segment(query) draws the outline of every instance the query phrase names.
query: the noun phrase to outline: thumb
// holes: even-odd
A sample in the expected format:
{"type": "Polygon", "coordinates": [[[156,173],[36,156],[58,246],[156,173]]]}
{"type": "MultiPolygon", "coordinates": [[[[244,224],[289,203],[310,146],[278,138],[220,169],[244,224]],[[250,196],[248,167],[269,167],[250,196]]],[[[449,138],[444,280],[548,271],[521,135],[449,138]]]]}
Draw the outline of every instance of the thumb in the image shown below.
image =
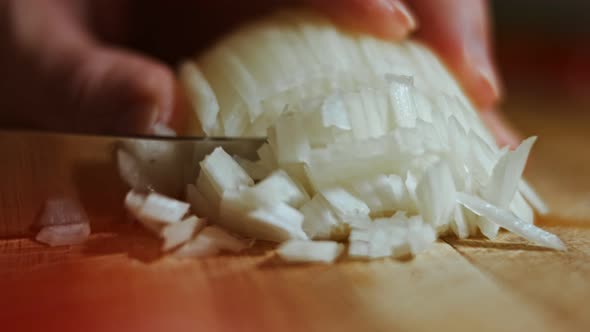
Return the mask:
{"type": "Polygon", "coordinates": [[[72,125],[76,131],[99,133],[127,133],[150,134],[155,125],[160,124],[172,127],[177,130],[182,121],[182,110],[179,106],[179,87],[172,71],[166,66],[148,58],[127,51],[97,46],[88,52],[84,60],[79,64],[72,77],[70,91],[73,91],[73,97],[75,112],[72,125]]]}

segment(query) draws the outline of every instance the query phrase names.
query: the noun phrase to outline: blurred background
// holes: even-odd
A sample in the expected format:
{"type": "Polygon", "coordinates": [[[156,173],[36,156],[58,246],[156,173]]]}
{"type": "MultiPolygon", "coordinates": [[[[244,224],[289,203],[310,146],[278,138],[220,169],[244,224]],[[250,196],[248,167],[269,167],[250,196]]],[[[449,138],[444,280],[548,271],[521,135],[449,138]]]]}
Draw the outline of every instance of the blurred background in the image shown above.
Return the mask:
{"type": "Polygon", "coordinates": [[[507,98],[514,94],[536,94],[541,93],[545,96],[569,96],[587,99],[590,85],[590,0],[490,0],[495,27],[496,58],[506,86],[507,98]]]}
{"type": "Polygon", "coordinates": [[[550,206],[564,218],[585,220],[590,213],[590,175],[587,165],[590,160],[590,147],[587,143],[590,139],[590,0],[490,0],[494,26],[496,60],[503,79],[505,96],[501,109],[514,127],[524,136],[535,135],[539,137],[527,166],[527,176],[535,185],[543,197],[551,197],[550,206]]]}

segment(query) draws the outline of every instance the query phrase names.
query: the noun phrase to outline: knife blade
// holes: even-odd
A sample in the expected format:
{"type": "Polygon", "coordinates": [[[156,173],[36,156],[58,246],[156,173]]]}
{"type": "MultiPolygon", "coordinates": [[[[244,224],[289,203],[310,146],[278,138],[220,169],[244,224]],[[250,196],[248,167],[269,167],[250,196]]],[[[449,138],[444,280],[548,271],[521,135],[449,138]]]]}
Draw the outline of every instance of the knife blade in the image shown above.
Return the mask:
{"type": "Polygon", "coordinates": [[[198,162],[217,147],[221,147],[230,154],[255,160],[257,149],[264,143],[265,139],[249,138],[158,137],[141,136],[131,137],[86,135],[12,130],[0,130],[0,202],[0,238],[26,236],[30,235],[45,203],[50,199],[71,199],[81,204],[90,219],[93,230],[99,230],[115,220],[125,218],[123,199],[129,187],[120,176],[118,157],[122,154],[140,159],[142,165],[142,180],[144,185],[151,176],[168,179],[160,183],[147,183],[149,187],[174,195],[183,190],[186,183],[194,182],[198,171],[198,162]]]}

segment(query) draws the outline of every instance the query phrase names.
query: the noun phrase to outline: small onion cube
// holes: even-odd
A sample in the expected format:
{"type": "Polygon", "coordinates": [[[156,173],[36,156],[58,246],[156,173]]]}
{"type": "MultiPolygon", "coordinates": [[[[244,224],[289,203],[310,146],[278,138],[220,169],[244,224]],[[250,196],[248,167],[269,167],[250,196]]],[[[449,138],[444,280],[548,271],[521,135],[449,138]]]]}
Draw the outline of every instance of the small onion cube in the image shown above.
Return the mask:
{"type": "Polygon", "coordinates": [[[250,186],[254,184],[253,180],[235,160],[220,147],[216,147],[212,153],[207,156],[204,160],[200,162],[201,172],[205,174],[215,190],[220,196],[227,191],[233,191],[238,190],[243,187],[250,186]]]}
{"type": "Polygon", "coordinates": [[[162,251],[167,251],[181,244],[186,242],[192,238],[194,233],[198,232],[205,227],[206,223],[204,219],[200,219],[195,216],[191,216],[180,222],[176,223],[169,224],[161,229],[160,234],[164,241],[162,247],[162,251]]]}
{"type": "Polygon", "coordinates": [[[238,239],[219,227],[213,226],[208,226],[198,233],[194,239],[186,243],[172,254],[176,257],[206,257],[216,255],[222,251],[239,252],[251,246],[251,242],[238,239]]]}
{"type": "Polygon", "coordinates": [[[278,203],[286,203],[297,208],[304,204],[310,198],[307,194],[295,181],[291,179],[287,173],[281,170],[277,170],[260,182],[254,186],[245,190],[243,193],[245,199],[250,200],[252,203],[260,205],[272,205],[278,203]]]}
{"type": "Polygon", "coordinates": [[[70,224],[74,224],[89,223],[89,220],[82,206],[78,202],[73,199],[65,197],[61,197],[59,198],[54,198],[46,200],[44,208],[38,223],[42,226],[48,226],[70,224]]]}
{"type": "Polygon", "coordinates": [[[291,239],[308,239],[307,235],[302,230],[303,215],[296,209],[284,203],[275,204],[270,206],[253,207],[245,202],[240,193],[227,193],[221,201],[220,210],[220,215],[217,221],[217,224],[231,231],[244,236],[275,242],[282,242],[291,239]]]}
{"type": "Polygon", "coordinates": [[[36,236],[37,241],[53,246],[57,246],[74,245],[84,243],[88,238],[90,234],[90,225],[87,223],[79,223],[75,224],[68,224],[48,226],[43,227],[36,236]]]}
{"type": "Polygon", "coordinates": [[[291,240],[281,244],[277,250],[277,255],[286,262],[295,263],[311,262],[318,263],[332,263],[340,256],[344,248],[343,244],[331,241],[311,241],[291,240]]]}
{"type": "Polygon", "coordinates": [[[144,222],[165,224],[179,222],[182,218],[187,213],[190,206],[188,203],[179,201],[156,193],[149,193],[147,196],[138,214],[139,221],[144,222]]]}

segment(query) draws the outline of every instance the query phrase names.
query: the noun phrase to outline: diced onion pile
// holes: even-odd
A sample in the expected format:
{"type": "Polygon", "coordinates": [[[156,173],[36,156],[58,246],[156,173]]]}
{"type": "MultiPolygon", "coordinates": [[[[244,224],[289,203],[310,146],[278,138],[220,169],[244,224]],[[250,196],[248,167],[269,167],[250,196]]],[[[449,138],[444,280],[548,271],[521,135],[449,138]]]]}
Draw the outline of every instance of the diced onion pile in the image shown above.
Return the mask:
{"type": "MultiPolygon", "coordinates": [[[[480,233],[493,240],[501,227],[541,246],[562,250],[566,247],[557,237],[533,225],[534,215],[529,203],[540,213],[548,212],[542,201],[521,177],[535,137],[529,138],[513,151],[498,148],[476,111],[447,70],[428,49],[412,41],[394,44],[362,35],[353,35],[339,30],[328,21],[308,13],[281,13],[242,29],[223,41],[195,62],[188,62],[181,67],[180,75],[192,103],[201,127],[206,134],[220,136],[267,136],[267,142],[258,151],[259,161],[230,156],[219,147],[201,161],[199,176],[186,186],[186,199],[192,212],[214,225],[201,229],[199,219],[186,217],[188,205],[152,193],[146,196],[132,191],[126,203],[137,219],[164,238],[164,250],[180,246],[175,252],[178,256],[204,256],[227,250],[236,252],[248,246],[246,242],[224,231],[243,237],[283,243],[276,252],[288,262],[333,262],[343,250],[342,242],[348,242],[347,256],[363,259],[414,255],[428,248],[439,236],[451,234],[464,238],[480,233]]],[[[122,173],[129,183],[137,182],[137,173],[132,167],[142,167],[142,158],[136,157],[122,173]]]]}

